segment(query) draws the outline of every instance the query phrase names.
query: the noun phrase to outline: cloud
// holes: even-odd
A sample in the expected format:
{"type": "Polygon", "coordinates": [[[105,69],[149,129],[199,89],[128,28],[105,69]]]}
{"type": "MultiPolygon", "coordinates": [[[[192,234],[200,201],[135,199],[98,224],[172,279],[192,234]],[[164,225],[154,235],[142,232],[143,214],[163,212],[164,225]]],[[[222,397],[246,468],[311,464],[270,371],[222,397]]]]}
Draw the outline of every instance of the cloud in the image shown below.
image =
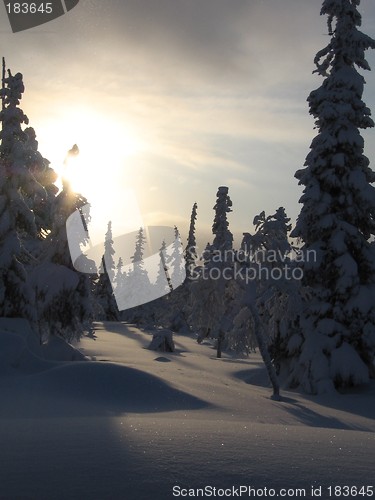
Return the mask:
{"type": "MultiPolygon", "coordinates": [[[[1,20],[0,41],[10,66],[25,75],[26,92],[22,105],[43,144],[42,132],[53,129],[61,142],[69,135],[69,109],[92,110],[98,117],[104,116],[122,131],[129,127],[150,147],[138,157],[130,159],[124,174],[124,184],[131,182],[143,196],[144,211],[156,222],[189,219],[192,202],[200,203],[199,227],[209,230],[217,185],[229,184],[235,205],[232,219],[239,226],[263,209],[272,214],[279,205],[285,205],[292,216],[297,215],[300,192],[293,174],[303,163],[314,134],[312,117],[308,115],[307,95],[322,83],[322,79],[312,74],[314,54],[328,42],[326,19],[319,16],[321,1],[301,0],[139,0],[81,0],[73,11],[45,27],[13,35],[1,20]]],[[[363,31],[374,34],[375,12],[373,0],[362,0],[363,31]]],[[[375,110],[375,73],[366,73],[365,102],[375,110]]],[[[94,148],[106,148],[101,139],[101,123],[100,119],[92,139],[94,148]]],[[[368,155],[374,157],[373,130],[366,133],[368,155]]],[[[375,70],[375,50],[367,58],[375,70]]],[[[121,140],[110,146],[120,149],[121,140]]]]}

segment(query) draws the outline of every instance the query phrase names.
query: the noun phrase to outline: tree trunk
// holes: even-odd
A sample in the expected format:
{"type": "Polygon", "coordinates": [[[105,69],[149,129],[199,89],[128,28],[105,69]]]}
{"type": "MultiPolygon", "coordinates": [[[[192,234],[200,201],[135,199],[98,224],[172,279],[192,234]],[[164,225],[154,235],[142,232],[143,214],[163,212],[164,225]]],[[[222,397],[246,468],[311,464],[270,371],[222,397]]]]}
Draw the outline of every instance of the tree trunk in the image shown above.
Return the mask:
{"type": "Polygon", "coordinates": [[[222,352],[222,343],[224,339],[224,332],[220,331],[218,336],[217,345],[217,358],[221,358],[222,352]]]}
{"type": "Polygon", "coordinates": [[[268,374],[270,380],[273,388],[273,394],[270,398],[278,401],[282,400],[281,399],[278,378],[274,367],[272,363],[270,355],[262,333],[261,324],[258,313],[255,308],[253,304],[249,303],[248,306],[250,309],[254,319],[255,335],[257,339],[259,350],[266,367],[268,374]]]}

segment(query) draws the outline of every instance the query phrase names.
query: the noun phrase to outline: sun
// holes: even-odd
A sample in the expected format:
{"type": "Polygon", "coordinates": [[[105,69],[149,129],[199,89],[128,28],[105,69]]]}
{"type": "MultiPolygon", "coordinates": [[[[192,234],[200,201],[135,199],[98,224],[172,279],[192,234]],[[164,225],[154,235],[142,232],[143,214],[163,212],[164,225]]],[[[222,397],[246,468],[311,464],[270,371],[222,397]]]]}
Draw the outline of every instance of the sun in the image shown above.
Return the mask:
{"type": "MultiPolygon", "coordinates": [[[[147,149],[147,143],[131,125],[86,109],[65,110],[58,122],[51,123],[38,133],[40,150],[51,162],[51,166],[59,176],[57,183],[58,187],[62,188],[63,180],[67,181],[74,192],[82,194],[88,201],[92,207],[90,211],[96,227],[99,227],[103,237],[107,222],[111,219],[118,233],[127,229],[121,219],[125,219],[122,207],[127,207],[125,197],[129,200],[129,192],[132,188],[132,162],[135,157],[144,153],[147,149]],[[79,146],[75,154],[68,154],[74,145],[79,146]]],[[[138,212],[130,217],[137,220],[137,224],[142,225],[138,212]]],[[[136,205],[134,200],[131,205],[136,205]]]]}
{"type": "Polygon", "coordinates": [[[49,160],[58,177],[58,186],[62,188],[62,179],[68,181],[73,191],[80,193],[88,198],[100,196],[103,201],[110,196],[109,187],[113,189],[120,180],[124,180],[131,169],[132,158],[145,152],[147,144],[139,132],[129,123],[119,121],[118,117],[113,118],[85,108],[79,109],[63,110],[57,120],[49,121],[38,127],[38,137],[40,150],[49,160]],[[67,155],[72,146],[77,144],[79,152],[75,155],[67,155]]]}
{"type": "Polygon", "coordinates": [[[74,135],[75,139],[70,147],[75,143],[78,147],[78,154],[71,155],[66,151],[64,159],[58,168],[58,173],[61,178],[67,180],[74,191],[81,193],[88,197],[99,194],[105,198],[105,190],[109,184],[113,188],[119,177],[123,177],[131,158],[139,154],[145,149],[145,145],[129,126],[125,126],[104,118],[95,116],[85,122],[84,127],[77,129],[74,135]]]}
{"type": "Polygon", "coordinates": [[[64,160],[58,171],[61,181],[67,181],[73,191],[81,194],[88,198],[99,197],[104,201],[124,173],[127,168],[127,160],[130,154],[125,155],[123,151],[116,151],[116,149],[110,149],[106,151],[99,152],[92,148],[94,146],[82,141],[78,142],[67,152],[64,160]],[[71,151],[77,147],[76,153],[71,151]]]}

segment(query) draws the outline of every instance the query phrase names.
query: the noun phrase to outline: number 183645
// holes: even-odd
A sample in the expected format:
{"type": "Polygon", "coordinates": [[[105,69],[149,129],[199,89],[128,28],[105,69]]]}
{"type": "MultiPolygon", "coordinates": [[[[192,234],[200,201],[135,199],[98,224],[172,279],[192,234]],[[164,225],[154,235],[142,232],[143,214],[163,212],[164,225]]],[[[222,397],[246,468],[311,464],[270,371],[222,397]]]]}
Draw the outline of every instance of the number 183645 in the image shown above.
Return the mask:
{"type": "Polygon", "coordinates": [[[53,9],[52,2],[39,2],[35,3],[33,2],[29,3],[25,2],[20,3],[19,1],[14,3],[9,3],[5,5],[9,14],[53,14],[53,9]]]}

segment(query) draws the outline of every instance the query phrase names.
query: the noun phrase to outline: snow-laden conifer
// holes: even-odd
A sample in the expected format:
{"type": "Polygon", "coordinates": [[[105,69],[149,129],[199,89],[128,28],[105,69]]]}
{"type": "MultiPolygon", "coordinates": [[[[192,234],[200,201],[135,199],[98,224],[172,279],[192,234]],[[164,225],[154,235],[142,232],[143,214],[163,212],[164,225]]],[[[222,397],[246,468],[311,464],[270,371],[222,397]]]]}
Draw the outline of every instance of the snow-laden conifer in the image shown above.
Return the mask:
{"type": "Polygon", "coordinates": [[[195,202],[192,209],[187,243],[185,251],[186,274],[187,278],[191,277],[196,264],[197,258],[196,240],[195,231],[195,224],[197,216],[197,207],[199,206],[195,202]]]}
{"type": "Polygon", "coordinates": [[[104,242],[104,259],[105,263],[106,271],[112,284],[114,281],[116,271],[114,259],[115,251],[113,247],[114,242],[113,239],[112,226],[112,222],[109,220],[108,224],[104,242]]]}
{"type": "Polygon", "coordinates": [[[26,200],[33,211],[35,217],[35,221],[39,237],[45,237],[52,228],[54,207],[56,196],[58,192],[58,188],[55,184],[58,176],[54,170],[49,166],[50,162],[42,156],[38,149],[38,143],[35,131],[32,127],[28,127],[24,131],[26,135],[25,148],[25,165],[36,181],[42,188],[30,193],[26,196],[26,200]]]}
{"type": "Polygon", "coordinates": [[[232,202],[228,194],[228,187],[218,187],[216,202],[214,206],[215,214],[212,229],[214,240],[212,245],[207,245],[204,255],[205,262],[199,278],[192,283],[191,291],[193,302],[192,317],[194,327],[198,329],[198,341],[200,342],[207,337],[217,338],[217,356],[220,357],[226,333],[231,329],[230,321],[227,315],[229,304],[226,300],[226,288],[231,278],[233,242],[233,236],[230,230],[227,215],[231,210],[232,202]]]}
{"type": "Polygon", "coordinates": [[[35,192],[39,188],[34,178],[25,166],[24,157],[24,144],[26,137],[22,129],[22,123],[28,123],[28,119],[19,106],[24,88],[22,75],[18,73],[14,76],[8,70],[8,77],[4,78],[1,94],[3,106],[0,115],[2,126],[0,134],[1,143],[0,148],[0,316],[27,318],[36,328],[35,295],[31,287],[23,264],[28,263],[28,256],[22,242],[23,236],[36,237],[36,230],[34,214],[26,202],[23,193],[35,192]]]}
{"type": "Polygon", "coordinates": [[[214,236],[213,245],[214,249],[223,253],[228,250],[231,250],[233,245],[233,236],[229,228],[229,222],[226,215],[231,212],[232,202],[228,194],[228,187],[222,186],[218,188],[216,204],[214,205],[215,215],[212,230],[214,236]]]}
{"type": "MultiPolygon", "coordinates": [[[[89,274],[77,271],[72,259],[69,243],[78,247],[72,252],[76,255],[81,255],[80,259],[85,259],[80,248],[86,246],[89,238],[88,232],[84,231],[68,243],[67,221],[74,212],[85,207],[87,213],[89,206],[87,200],[80,194],[73,192],[68,181],[63,179],[63,188],[55,199],[51,230],[43,242],[43,250],[39,256],[39,264],[33,268],[32,277],[37,295],[39,321],[43,335],[58,335],[69,341],[79,338],[83,332],[91,330],[93,317],[92,309],[91,278],[89,274]]],[[[83,266],[87,271],[91,269],[92,273],[96,273],[95,264],[91,261],[87,261],[87,265],[83,266]],[[92,266],[87,266],[91,262],[92,266]]],[[[68,153],[67,159],[75,152],[77,147],[73,147],[68,153]]],[[[89,219],[89,213],[84,221],[86,226],[89,219]]]]}
{"type": "Polygon", "coordinates": [[[124,265],[122,257],[119,257],[118,262],[117,260],[116,271],[114,281],[116,288],[116,290],[123,285],[125,271],[124,269],[124,265]]]}
{"type": "Polygon", "coordinates": [[[131,261],[133,265],[133,268],[131,272],[131,278],[133,281],[134,285],[138,288],[150,286],[150,282],[147,271],[144,267],[144,249],[146,242],[146,238],[144,234],[144,229],[140,228],[138,232],[136,237],[135,250],[133,256],[131,257],[131,261]]]}
{"type": "Polygon", "coordinates": [[[109,220],[104,242],[104,254],[102,258],[99,270],[99,277],[95,287],[95,297],[97,302],[100,307],[101,313],[97,319],[115,321],[119,320],[119,313],[114,294],[114,290],[116,273],[114,258],[115,251],[113,247],[112,222],[109,220]]]}
{"type": "Polygon", "coordinates": [[[160,258],[158,268],[158,272],[155,283],[156,292],[163,296],[167,293],[172,291],[173,287],[171,281],[169,266],[167,264],[168,259],[166,249],[167,249],[166,244],[164,239],[161,246],[159,250],[159,256],[160,258]]]}
{"type": "Polygon", "coordinates": [[[186,267],[184,257],[184,253],[180,235],[178,228],[175,225],[174,230],[174,238],[171,252],[170,256],[168,260],[168,265],[170,272],[170,280],[171,290],[177,289],[184,281],[186,277],[186,267]]]}
{"type": "Polygon", "coordinates": [[[255,266],[257,272],[256,287],[256,305],[262,324],[262,331],[273,361],[278,373],[281,372],[291,355],[289,342],[291,338],[299,332],[299,318],[302,311],[301,295],[302,293],[300,280],[301,274],[298,264],[298,249],[293,247],[288,237],[291,229],[290,219],[286,216],[285,208],[281,207],[273,214],[267,217],[264,211],[254,218],[254,224],[257,230],[253,237],[251,252],[254,256],[255,266]]]}
{"type": "Polygon", "coordinates": [[[131,263],[126,279],[126,285],[123,296],[121,298],[121,302],[128,310],[121,315],[127,320],[137,323],[144,313],[147,317],[147,307],[143,308],[143,304],[147,304],[153,298],[157,298],[157,293],[153,296],[156,287],[151,284],[148,274],[147,269],[145,269],[144,258],[146,239],[142,226],[136,234],[135,243],[135,249],[131,259],[131,263]]]}
{"type": "Polygon", "coordinates": [[[292,236],[302,239],[305,256],[308,250],[316,252],[316,258],[309,257],[304,263],[304,283],[311,288],[312,298],[308,303],[299,344],[295,363],[292,367],[291,384],[302,386],[304,390],[314,393],[366,382],[374,375],[375,333],[375,255],[369,239],[375,234],[375,188],[371,185],[375,180],[375,173],[369,168],[369,161],[364,154],[364,142],[359,130],[374,126],[369,109],[362,100],[365,81],[357,69],[370,69],[365,57],[365,50],[375,47],[375,41],[360,31],[361,17],[357,9],[361,0],[324,0],[321,13],[328,16],[330,43],[315,56],[316,72],[325,78],[323,84],[308,96],[310,113],[314,116],[318,134],[313,140],[303,169],[296,172],[296,177],[305,190],[300,200],[303,206],[292,236]]]}

